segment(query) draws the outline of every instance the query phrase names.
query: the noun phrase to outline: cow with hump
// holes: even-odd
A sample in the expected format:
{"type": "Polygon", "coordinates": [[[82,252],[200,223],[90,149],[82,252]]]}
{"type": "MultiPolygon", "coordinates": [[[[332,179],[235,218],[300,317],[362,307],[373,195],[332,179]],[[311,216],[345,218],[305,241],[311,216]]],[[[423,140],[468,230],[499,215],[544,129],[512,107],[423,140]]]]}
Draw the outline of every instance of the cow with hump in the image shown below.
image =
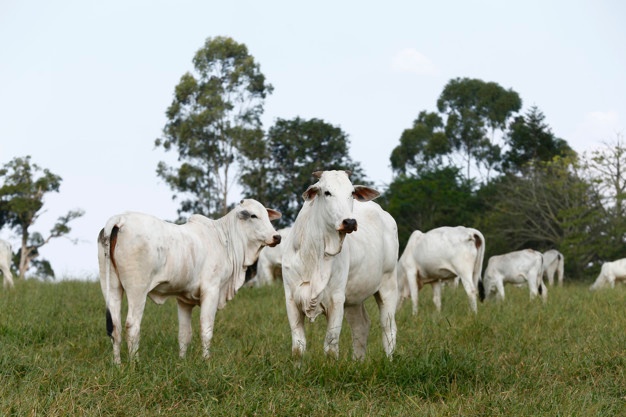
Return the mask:
{"type": "Polygon", "coordinates": [[[304,319],[314,320],[322,312],[327,318],[327,329],[324,344],[325,353],[336,358],[339,352],[339,340],[344,314],[352,331],[353,359],[365,358],[370,321],[364,306],[364,300],[373,295],[379,307],[383,346],[386,353],[390,358],[395,347],[396,335],[395,314],[397,299],[396,265],[398,253],[397,227],[394,219],[377,204],[370,201],[379,195],[378,191],[365,186],[352,184],[347,171],[319,171],[312,174],[319,180],[303,193],[304,203],[283,245],[282,270],[287,312],[292,334],[292,354],[300,358],[306,350],[304,319]]]}
{"type": "Polygon", "coordinates": [[[121,363],[120,353],[121,337],[121,309],[123,293],[127,294],[128,310],[126,321],[126,336],[130,361],[137,356],[141,321],[147,297],[151,298],[156,304],[163,304],[168,297],[177,297],[178,308],[180,357],[184,357],[192,337],[191,318],[193,306],[200,305],[200,325],[203,357],[208,358],[216,311],[232,299],[245,280],[245,269],[255,262],[261,249],[265,246],[275,246],[282,240],[269,221],[282,217],[279,212],[266,208],[260,203],[251,199],[244,199],[222,218],[215,220],[196,214],[191,216],[187,223],[180,225],[169,223],[147,214],[139,213],[125,213],[111,217],[98,237],[98,255],[101,286],[107,307],[107,331],[112,340],[115,363],[121,363]]]}

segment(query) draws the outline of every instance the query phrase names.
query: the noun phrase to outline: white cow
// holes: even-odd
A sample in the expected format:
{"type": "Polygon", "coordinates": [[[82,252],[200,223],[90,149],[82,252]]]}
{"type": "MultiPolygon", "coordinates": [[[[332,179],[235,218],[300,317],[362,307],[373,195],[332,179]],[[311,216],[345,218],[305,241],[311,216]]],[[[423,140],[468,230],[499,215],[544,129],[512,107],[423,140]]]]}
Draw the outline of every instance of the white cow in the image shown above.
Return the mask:
{"type": "Polygon", "coordinates": [[[550,286],[554,285],[554,276],[556,272],[558,285],[563,286],[564,268],[564,257],[558,250],[552,249],[543,253],[543,274],[547,279],[550,286]]]}
{"type": "Polygon", "coordinates": [[[590,288],[590,290],[595,290],[608,286],[613,289],[616,281],[621,281],[626,282],[626,257],[612,262],[606,262],[602,265],[600,273],[590,288]]]}
{"type": "Polygon", "coordinates": [[[530,298],[533,299],[539,294],[541,295],[543,302],[547,302],[547,288],[543,282],[543,257],[540,252],[530,249],[527,249],[490,257],[485,271],[484,278],[480,284],[484,288],[479,288],[481,301],[486,298],[491,299],[496,292],[500,299],[504,300],[505,296],[504,289],[504,284],[509,283],[516,285],[520,285],[527,284],[530,292],[530,298]]]}
{"type": "Polygon", "coordinates": [[[485,240],[481,232],[475,229],[461,226],[453,227],[446,226],[433,229],[425,233],[417,230],[411,234],[403,253],[398,262],[399,299],[411,298],[413,316],[418,313],[418,293],[425,284],[433,284],[433,298],[437,311],[441,311],[441,288],[442,282],[447,281],[454,284],[455,279],[459,278],[467,294],[472,311],[477,312],[477,285],[481,275],[485,246],[485,240]]]}
{"type": "Polygon", "coordinates": [[[319,180],[304,192],[303,197],[305,201],[285,242],[282,269],[287,311],[292,337],[292,354],[300,358],[306,350],[304,324],[306,317],[313,321],[321,312],[327,316],[327,328],[324,346],[325,353],[338,358],[339,348],[338,343],[344,315],[352,331],[353,359],[364,359],[371,324],[363,302],[373,294],[379,307],[383,346],[386,353],[390,358],[395,347],[396,335],[395,313],[397,300],[396,264],[398,253],[397,226],[393,218],[377,204],[370,201],[380,194],[370,187],[352,184],[347,171],[326,171],[313,173],[319,180]]]}
{"type": "Polygon", "coordinates": [[[121,326],[121,309],[123,293],[127,292],[128,310],[126,321],[127,341],[130,360],[136,356],[139,344],[140,326],[147,296],[158,304],[164,303],[167,297],[177,296],[178,307],[180,356],[184,357],[192,336],[191,315],[194,306],[200,305],[200,322],[203,356],[208,358],[216,311],[232,298],[244,282],[246,268],[255,262],[262,247],[279,244],[281,239],[269,221],[280,218],[280,213],[266,208],[256,200],[246,199],[224,216],[216,221],[200,215],[192,215],[186,224],[179,225],[163,221],[150,215],[139,213],[125,213],[110,218],[98,238],[98,255],[101,286],[107,307],[107,331],[113,342],[114,361],[120,364],[121,326]]]}
{"type": "MultiPolygon", "coordinates": [[[[275,272],[281,269],[282,265],[282,258],[284,245],[278,245],[273,247],[266,247],[261,250],[257,263],[256,270],[256,276],[249,281],[246,285],[254,286],[257,287],[272,284],[277,278],[275,272]]],[[[291,226],[278,230],[283,242],[291,229],[291,226]]]]}
{"type": "Polygon", "coordinates": [[[13,278],[11,273],[10,268],[12,261],[12,249],[10,243],[4,240],[0,240],[0,270],[3,275],[3,286],[5,289],[14,287],[13,278]]]}

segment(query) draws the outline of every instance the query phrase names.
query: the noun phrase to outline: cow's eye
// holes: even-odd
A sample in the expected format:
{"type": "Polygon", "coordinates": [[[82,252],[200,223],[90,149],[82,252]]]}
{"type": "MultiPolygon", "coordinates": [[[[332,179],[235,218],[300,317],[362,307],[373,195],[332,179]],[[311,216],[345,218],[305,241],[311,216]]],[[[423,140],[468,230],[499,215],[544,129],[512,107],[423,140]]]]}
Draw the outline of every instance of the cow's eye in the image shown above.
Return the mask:
{"type": "Polygon", "coordinates": [[[324,194],[326,196],[330,196],[332,195],[330,191],[325,191],[324,194]]]}
{"type": "Polygon", "coordinates": [[[255,218],[255,219],[259,217],[255,214],[253,214],[252,213],[251,218],[255,218]]]}

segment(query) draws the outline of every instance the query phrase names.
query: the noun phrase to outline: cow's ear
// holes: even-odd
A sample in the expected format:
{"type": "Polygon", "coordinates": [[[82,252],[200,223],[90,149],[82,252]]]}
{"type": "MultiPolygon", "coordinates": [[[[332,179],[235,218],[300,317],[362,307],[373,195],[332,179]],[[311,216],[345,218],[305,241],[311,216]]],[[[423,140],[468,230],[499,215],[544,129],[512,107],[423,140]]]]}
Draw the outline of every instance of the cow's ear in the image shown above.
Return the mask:
{"type": "Polygon", "coordinates": [[[354,198],[359,201],[364,202],[372,200],[380,196],[380,193],[376,190],[372,188],[365,186],[359,185],[355,185],[353,194],[354,198]]]}
{"type": "Polygon", "coordinates": [[[323,171],[319,170],[321,171],[316,171],[312,173],[312,176],[318,179],[320,178],[323,173],[323,171]]]}
{"type": "Polygon", "coordinates": [[[267,208],[266,210],[267,210],[270,222],[271,221],[276,220],[281,218],[282,216],[283,215],[279,212],[275,210],[267,208]]]}
{"type": "Polygon", "coordinates": [[[312,185],[307,188],[307,189],[302,195],[303,199],[306,201],[312,200],[317,195],[319,191],[319,187],[316,185],[312,185]]]}
{"type": "Polygon", "coordinates": [[[237,213],[238,218],[242,220],[246,220],[250,218],[251,217],[251,213],[247,210],[242,210],[237,213]]]}

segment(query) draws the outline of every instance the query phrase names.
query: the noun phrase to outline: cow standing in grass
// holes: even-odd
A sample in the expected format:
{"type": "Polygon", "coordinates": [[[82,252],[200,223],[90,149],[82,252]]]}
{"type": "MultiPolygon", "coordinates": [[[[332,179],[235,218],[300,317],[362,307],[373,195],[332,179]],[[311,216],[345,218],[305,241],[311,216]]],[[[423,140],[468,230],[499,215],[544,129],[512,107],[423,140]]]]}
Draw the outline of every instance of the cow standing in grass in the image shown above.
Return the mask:
{"type": "Polygon", "coordinates": [[[158,304],[164,303],[168,296],[177,297],[178,307],[180,356],[184,357],[191,339],[191,314],[194,306],[200,305],[200,324],[203,356],[208,358],[216,311],[232,298],[245,280],[245,269],[255,262],[262,247],[280,244],[281,238],[269,221],[280,218],[280,213],[266,208],[256,200],[246,199],[224,216],[216,221],[200,215],[192,215],[187,223],[180,225],[172,224],[143,213],[126,213],[111,217],[98,237],[98,254],[101,285],[107,308],[107,330],[113,342],[114,361],[120,364],[121,326],[121,309],[123,293],[127,293],[128,309],[126,321],[126,336],[130,360],[136,356],[139,345],[140,326],[147,296],[158,304]]]}
{"type": "Polygon", "coordinates": [[[600,273],[590,288],[591,291],[606,287],[614,288],[615,282],[619,281],[626,282],[626,258],[610,262],[606,262],[602,265],[600,273]]]}
{"type": "Polygon", "coordinates": [[[340,334],[344,315],[352,331],[353,359],[364,359],[370,323],[364,304],[365,300],[373,295],[379,307],[384,351],[390,357],[395,347],[396,335],[395,314],[397,299],[396,265],[398,253],[397,227],[394,219],[377,204],[370,201],[380,194],[372,188],[352,184],[347,171],[326,171],[313,173],[318,180],[302,194],[305,201],[285,241],[283,250],[282,267],[287,313],[292,335],[292,353],[299,357],[306,351],[306,341],[304,327],[305,319],[314,320],[320,313],[327,316],[327,328],[324,346],[325,353],[334,357],[338,356],[340,334]]]}
{"type": "Polygon", "coordinates": [[[12,249],[10,243],[4,240],[0,240],[0,270],[3,275],[3,286],[5,289],[14,287],[13,279],[12,274],[10,268],[12,261],[12,249]]]}
{"type": "Polygon", "coordinates": [[[504,285],[508,283],[516,285],[528,284],[531,300],[540,294],[544,303],[547,301],[547,289],[543,281],[543,255],[539,252],[531,249],[527,249],[499,255],[493,256],[489,259],[481,285],[480,294],[481,301],[492,298],[496,294],[502,301],[505,298],[504,285]]]}
{"type": "Polygon", "coordinates": [[[441,287],[443,282],[453,282],[458,278],[461,282],[466,292],[472,311],[477,312],[477,285],[481,275],[485,246],[485,240],[481,232],[475,229],[461,226],[453,227],[446,226],[433,229],[425,233],[416,230],[412,233],[401,257],[398,262],[398,283],[400,301],[405,298],[410,298],[412,302],[412,312],[415,316],[418,311],[418,293],[425,284],[431,284],[433,288],[433,301],[436,307],[437,311],[441,311],[441,287]]]}

